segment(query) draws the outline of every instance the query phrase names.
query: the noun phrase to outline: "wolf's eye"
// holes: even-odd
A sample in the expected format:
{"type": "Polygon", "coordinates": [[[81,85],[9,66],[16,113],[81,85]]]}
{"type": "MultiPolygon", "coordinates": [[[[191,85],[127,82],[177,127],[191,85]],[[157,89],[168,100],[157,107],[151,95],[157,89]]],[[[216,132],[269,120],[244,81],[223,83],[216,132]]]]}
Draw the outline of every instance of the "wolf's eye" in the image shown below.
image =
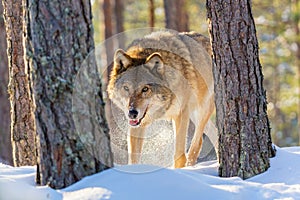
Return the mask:
{"type": "Polygon", "coordinates": [[[127,86],[123,86],[123,88],[125,91],[129,91],[129,88],[127,86]]]}
{"type": "Polygon", "coordinates": [[[150,89],[148,87],[144,87],[142,90],[143,93],[148,91],[150,89]]]}

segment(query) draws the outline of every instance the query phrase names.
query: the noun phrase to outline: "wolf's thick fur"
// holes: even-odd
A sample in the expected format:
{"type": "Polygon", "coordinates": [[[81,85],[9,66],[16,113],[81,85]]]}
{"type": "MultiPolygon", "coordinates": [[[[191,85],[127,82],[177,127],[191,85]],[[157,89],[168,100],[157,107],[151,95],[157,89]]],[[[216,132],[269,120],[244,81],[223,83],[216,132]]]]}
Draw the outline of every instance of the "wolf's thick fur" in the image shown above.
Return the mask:
{"type": "Polygon", "coordinates": [[[115,52],[113,68],[108,86],[108,91],[109,97],[117,106],[123,110],[128,119],[128,123],[131,125],[129,131],[130,136],[128,141],[129,159],[129,163],[138,163],[141,155],[144,134],[145,128],[155,120],[164,119],[172,119],[174,128],[176,135],[176,143],[174,159],[176,168],[184,167],[186,165],[194,165],[201,150],[203,132],[206,124],[214,109],[213,92],[213,82],[211,66],[211,51],[209,39],[197,33],[176,33],[165,31],[159,31],[133,41],[126,51],[118,50],[115,52]],[[189,122],[190,118],[195,125],[195,133],[186,159],[186,139],[189,122]]]}

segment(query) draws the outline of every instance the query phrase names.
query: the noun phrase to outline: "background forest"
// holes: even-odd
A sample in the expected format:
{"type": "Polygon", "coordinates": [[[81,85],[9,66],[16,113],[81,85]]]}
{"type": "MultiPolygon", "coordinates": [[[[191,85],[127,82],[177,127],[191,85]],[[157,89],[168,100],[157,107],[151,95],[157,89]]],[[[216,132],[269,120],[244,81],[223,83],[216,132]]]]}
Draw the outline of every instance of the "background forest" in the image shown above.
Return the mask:
{"type": "MultiPolygon", "coordinates": [[[[260,59],[263,69],[268,100],[268,112],[272,130],[272,139],[275,144],[279,146],[294,146],[300,144],[299,113],[300,115],[300,16],[300,0],[283,0],[263,1],[253,0],[253,14],[255,19],[260,48],[260,59]]],[[[93,3],[93,8],[95,39],[96,46],[110,36],[119,32],[138,28],[142,28],[152,26],[160,28],[166,27],[166,21],[164,4],[164,0],[144,0],[140,1],[130,0],[121,0],[109,1],[95,0],[93,3]],[[152,10],[154,14],[154,19],[150,14],[152,4],[152,10]]],[[[0,89],[0,158],[11,164],[11,153],[9,130],[9,107],[7,91],[8,76],[7,63],[4,58],[3,50],[5,50],[5,32],[3,28],[3,20],[1,17],[0,22],[1,32],[0,43],[2,51],[0,57],[0,72],[1,76],[0,89]]],[[[184,29],[201,33],[208,36],[208,24],[206,20],[206,8],[205,1],[195,0],[180,0],[186,4],[182,7],[187,20],[188,24],[184,29]]]]}

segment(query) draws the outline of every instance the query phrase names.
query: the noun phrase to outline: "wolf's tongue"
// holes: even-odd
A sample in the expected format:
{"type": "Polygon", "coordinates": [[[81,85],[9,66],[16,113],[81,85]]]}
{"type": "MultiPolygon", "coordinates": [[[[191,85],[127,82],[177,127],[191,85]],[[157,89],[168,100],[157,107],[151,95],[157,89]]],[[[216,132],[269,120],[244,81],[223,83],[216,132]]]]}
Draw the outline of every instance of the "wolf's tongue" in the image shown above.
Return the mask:
{"type": "Polygon", "coordinates": [[[139,120],[135,119],[131,119],[130,121],[129,119],[129,123],[131,126],[135,126],[139,124],[139,120]]]}

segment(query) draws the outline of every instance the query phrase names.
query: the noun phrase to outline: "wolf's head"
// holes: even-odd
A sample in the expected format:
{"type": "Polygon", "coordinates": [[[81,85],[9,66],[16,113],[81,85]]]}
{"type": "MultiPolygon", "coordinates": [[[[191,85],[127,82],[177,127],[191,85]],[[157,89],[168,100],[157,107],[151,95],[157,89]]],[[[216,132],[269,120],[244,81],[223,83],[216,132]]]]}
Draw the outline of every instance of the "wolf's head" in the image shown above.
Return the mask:
{"type": "Polygon", "coordinates": [[[162,57],[157,51],[147,56],[143,56],[135,57],[125,53],[123,50],[116,50],[114,57],[114,63],[108,86],[108,91],[109,97],[117,106],[123,110],[128,119],[128,123],[132,126],[143,126],[148,124],[152,121],[163,116],[170,106],[174,95],[168,87],[168,83],[165,78],[165,71],[166,67],[162,57]]]}

